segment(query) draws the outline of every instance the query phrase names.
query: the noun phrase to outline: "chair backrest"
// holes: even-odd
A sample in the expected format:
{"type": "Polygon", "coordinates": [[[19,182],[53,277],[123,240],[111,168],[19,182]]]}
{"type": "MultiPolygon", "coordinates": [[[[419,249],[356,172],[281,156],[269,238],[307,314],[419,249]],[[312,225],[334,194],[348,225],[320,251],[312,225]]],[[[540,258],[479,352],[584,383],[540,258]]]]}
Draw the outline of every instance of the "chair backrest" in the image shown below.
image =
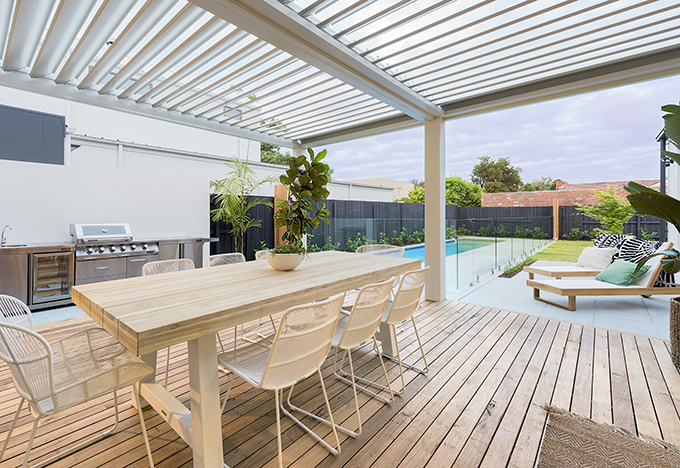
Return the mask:
{"type": "Polygon", "coordinates": [[[143,276],[153,275],[172,272],[188,270],[194,270],[194,265],[192,259],[172,259],[170,260],[165,260],[146,263],[143,267],[142,272],[143,276]]]}
{"type": "Polygon", "coordinates": [[[53,396],[54,392],[52,369],[52,351],[48,342],[40,335],[34,331],[24,327],[8,323],[0,323],[0,358],[7,363],[12,373],[17,391],[21,396],[25,398],[35,407],[34,403],[53,396]]]}
{"type": "Polygon", "coordinates": [[[394,282],[394,278],[386,281],[365,286],[360,289],[347,322],[344,333],[337,346],[342,349],[351,349],[356,347],[373,336],[378,328],[382,319],[394,282]]]}
{"type": "Polygon", "coordinates": [[[383,244],[367,244],[357,248],[356,253],[379,255],[391,256],[396,257],[404,257],[405,250],[403,247],[391,245],[383,244]]]}
{"type": "Polygon", "coordinates": [[[206,266],[211,267],[229,264],[240,263],[245,262],[246,260],[243,254],[236,252],[238,253],[233,253],[221,254],[209,256],[206,260],[206,266]]]}
{"type": "MultiPolygon", "coordinates": [[[[661,260],[664,257],[659,255],[651,258],[651,259],[645,263],[650,266],[646,273],[631,284],[632,285],[652,288],[653,287],[662,269],[661,260]]],[[[666,242],[661,245],[657,252],[660,252],[672,248],[674,244],[671,242],[666,242]]]]}
{"type": "Polygon", "coordinates": [[[255,257],[256,261],[259,260],[264,260],[266,259],[266,255],[268,251],[269,250],[260,250],[255,253],[255,257]]]}
{"type": "Polygon", "coordinates": [[[324,301],[294,307],[287,310],[282,316],[271,348],[269,357],[262,378],[261,386],[265,389],[274,389],[285,388],[315,372],[325,360],[330,349],[332,340],[343,302],[344,296],[338,295],[324,301]]]}
{"type": "Polygon", "coordinates": [[[6,295],[0,295],[0,321],[25,327],[34,330],[32,315],[30,310],[24,302],[12,296],[6,295]]]}
{"type": "Polygon", "coordinates": [[[396,325],[407,319],[414,313],[418,306],[422,292],[430,267],[428,266],[418,270],[408,272],[403,275],[392,303],[390,312],[385,322],[389,324],[396,325]]]}

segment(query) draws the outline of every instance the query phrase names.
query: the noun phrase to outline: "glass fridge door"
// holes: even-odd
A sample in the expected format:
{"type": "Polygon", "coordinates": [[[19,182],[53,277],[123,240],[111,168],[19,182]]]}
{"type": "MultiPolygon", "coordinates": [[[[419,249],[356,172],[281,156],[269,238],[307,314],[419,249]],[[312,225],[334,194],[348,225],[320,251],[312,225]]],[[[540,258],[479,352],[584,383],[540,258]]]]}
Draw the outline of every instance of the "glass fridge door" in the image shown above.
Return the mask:
{"type": "Polygon", "coordinates": [[[35,304],[69,298],[71,293],[72,279],[72,252],[60,252],[56,253],[33,254],[33,272],[32,303],[35,304]]]}

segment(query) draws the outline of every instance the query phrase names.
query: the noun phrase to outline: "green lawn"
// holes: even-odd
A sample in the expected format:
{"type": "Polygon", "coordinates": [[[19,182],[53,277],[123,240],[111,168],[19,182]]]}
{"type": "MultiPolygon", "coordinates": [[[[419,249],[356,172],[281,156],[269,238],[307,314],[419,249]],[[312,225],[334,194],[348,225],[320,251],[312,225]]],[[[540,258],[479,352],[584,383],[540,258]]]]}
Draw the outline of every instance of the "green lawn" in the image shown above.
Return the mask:
{"type": "Polygon", "coordinates": [[[581,253],[585,247],[593,247],[593,241],[573,241],[559,240],[535,254],[529,259],[530,261],[537,260],[576,262],[581,253]]]}

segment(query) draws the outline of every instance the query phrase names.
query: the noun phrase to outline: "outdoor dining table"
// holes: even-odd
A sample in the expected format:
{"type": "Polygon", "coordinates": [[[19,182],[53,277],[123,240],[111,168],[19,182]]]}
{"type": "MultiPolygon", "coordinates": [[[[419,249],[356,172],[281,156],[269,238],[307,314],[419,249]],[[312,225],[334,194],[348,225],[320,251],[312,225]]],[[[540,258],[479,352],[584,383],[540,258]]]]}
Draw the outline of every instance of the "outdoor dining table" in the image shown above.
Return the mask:
{"type": "Polygon", "coordinates": [[[193,450],[193,467],[223,468],[223,454],[217,359],[216,332],[280,312],[292,306],[320,300],[420,268],[420,260],[330,251],[310,254],[294,271],[275,271],[264,260],[76,286],[72,295],[73,302],[126,347],[155,368],[157,351],[187,341],[190,391],[190,410],[158,383],[153,374],[141,384],[141,395],[171,426],[193,450]]]}

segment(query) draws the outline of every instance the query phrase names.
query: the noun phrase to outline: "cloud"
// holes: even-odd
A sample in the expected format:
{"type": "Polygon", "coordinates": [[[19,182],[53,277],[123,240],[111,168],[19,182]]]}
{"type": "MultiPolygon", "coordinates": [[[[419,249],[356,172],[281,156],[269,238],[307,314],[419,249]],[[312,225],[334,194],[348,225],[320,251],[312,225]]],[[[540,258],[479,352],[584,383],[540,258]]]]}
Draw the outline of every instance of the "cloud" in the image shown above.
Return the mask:
{"type": "MultiPolygon", "coordinates": [[[[450,121],[446,122],[446,175],[459,175],[467,180],[479,157],[488,156],[494,159],[507,156],[513,165],[522,168],[522,179],[527,182],[546,176],[563,179],[573,183],[659,178],[659,147],[655,137],[663,127],[660,106],[680,100],[680,77],[675,76],[597,92],[450,121]]],[[[405,181],[424,178],[423,131],[422,127],[327,146],[328,162],[335,170],[334,176],[338,181],[379,177],[405,181]]]]}

